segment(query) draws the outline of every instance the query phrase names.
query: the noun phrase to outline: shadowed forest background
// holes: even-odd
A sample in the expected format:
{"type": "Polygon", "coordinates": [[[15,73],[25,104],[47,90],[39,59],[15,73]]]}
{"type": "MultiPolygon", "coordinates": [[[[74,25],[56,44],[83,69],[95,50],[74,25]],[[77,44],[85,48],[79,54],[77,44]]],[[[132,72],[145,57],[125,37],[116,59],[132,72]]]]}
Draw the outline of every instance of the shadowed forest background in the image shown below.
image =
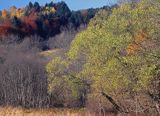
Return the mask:
{"type": "Polygon", "coordinates": [[[35,108],[46,109],[55,108],[59,109],[63,108],[69,110],[77,108],[77,112],[84,112],[75,115],[103,115],[113,115],[111,113],[126,115],[144,115],[146,114],[156,116],[160,115],[160,11],[160,0],[121,0],[113,6],[106,6],[99,8],[93,8],[76,11],[71,11],[65,2],[56,3],[52,2],[48,3],[41,7],[38,2],[30,3],[25,8],[17,8],[11,5],[10,9],[0,11],[0,104],[1,108],[9,107],[18,108],[20,107],[26,109],[35,108]],[[92,113],[88,114],[84,110],[92,113]]]}

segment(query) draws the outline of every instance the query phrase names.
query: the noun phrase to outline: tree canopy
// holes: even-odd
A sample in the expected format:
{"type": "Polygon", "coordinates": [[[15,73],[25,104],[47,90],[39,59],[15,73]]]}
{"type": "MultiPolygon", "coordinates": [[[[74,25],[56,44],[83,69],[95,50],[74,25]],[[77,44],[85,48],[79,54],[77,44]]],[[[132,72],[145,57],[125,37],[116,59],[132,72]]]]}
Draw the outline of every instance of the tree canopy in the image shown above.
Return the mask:
{"type": "MultiPolygon", "coordinates": [[[[137,93],[150,93],[155,95],[152,90],[154,88],[150,88],[154,80],[159,79],[159,68],[160,64],[159,59],[160,56],[159,51],[159,40],[155,36],[159,30],[157,24],[159,23],[155,23],[155,19],[154,16],[158,16],[159,7],[153,2],[159,3],[158,1],[142,0],[141,2],[135,3],[131,3],[123,4],[118,7],[113,9],[111,15],[107,10],[103,10],[96,14],[95,18],[90,22],[88,28],[84,31],[78,34],[75,39],[72,43],[69,51],[66,56],[68,57],[63,61],[67,62],[69,66],[77,62],[83,62],[81,70],[76,73],[76,77],[86,81],[90,86],[91,91],[90,94],[93,97],[101,96],[105,97],[115,106],[118,111],[120,108],[110,96],[118,99],[119,95],[120,96],[124,97],[124,93],[126,95],[137,97],[137,93]]],[[[77,65],[78,68],[81,65],[77,65]]],[[[54,79],[54,76],[50,77],[54,79]]]]}

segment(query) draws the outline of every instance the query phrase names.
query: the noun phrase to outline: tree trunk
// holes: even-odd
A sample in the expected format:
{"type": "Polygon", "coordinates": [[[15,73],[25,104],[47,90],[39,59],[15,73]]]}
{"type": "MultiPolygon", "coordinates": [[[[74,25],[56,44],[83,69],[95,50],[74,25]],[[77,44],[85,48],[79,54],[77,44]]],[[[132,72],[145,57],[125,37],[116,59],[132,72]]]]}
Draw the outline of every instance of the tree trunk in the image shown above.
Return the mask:
{"type": "Polygon", "coordinates": [[[117,111],[122,112],[123,112],[122,108],[116,103],[114,99],[105,93],[103,92],[100,93],[112,104],[117,111]]]}
{"type": "Polygon", "coordinates": [[[160,108],[158,103],[155,104],[156,108],[156,109],[159,115],[160,115],[160,108]]]}

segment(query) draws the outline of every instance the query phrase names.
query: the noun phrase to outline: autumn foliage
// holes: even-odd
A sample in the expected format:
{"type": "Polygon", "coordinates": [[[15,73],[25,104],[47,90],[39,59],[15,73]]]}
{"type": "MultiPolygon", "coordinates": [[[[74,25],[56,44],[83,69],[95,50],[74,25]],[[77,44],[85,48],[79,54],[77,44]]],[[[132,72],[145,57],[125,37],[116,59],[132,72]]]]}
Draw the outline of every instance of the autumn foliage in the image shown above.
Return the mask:
{"type": "Polygon", "coordinates": [[[98,9],[88,9],[80,11],[71,11],[65,3],[66,2],[54,3],[52,2],[43,6],[40,6],[37,1],[34,4],[30,2],[26,7],[22,8],[17,8],[14,6],[10,7],[9,11],[5,9],[1,11],[0,18],[0,29],[1,27],[0,35],[4,35],[11,34],[19,33],[22,37],[30,35],[38,35],[44,38],[48,38],[57,34],[60,33],[61,29],[64,28],[72,28],[77,29],[80,25],[84,24],[88,24],[90,19],[93,18],[98,9]],[[6,23],[8,23],[7,26],[6,28],[6,23]],[[21,33],[18,32],[23,32],[21,33]]]}
{"type": "Polygon", "coordinates": [[[147,33],[143,32],[145,31],[141,31],[137,33],[134,37],[134,43],[128,45],[127,50],[127,54],[130,55],[134,55],[140,48],[142,43],[146,40],[148,36],[147,33]]]}

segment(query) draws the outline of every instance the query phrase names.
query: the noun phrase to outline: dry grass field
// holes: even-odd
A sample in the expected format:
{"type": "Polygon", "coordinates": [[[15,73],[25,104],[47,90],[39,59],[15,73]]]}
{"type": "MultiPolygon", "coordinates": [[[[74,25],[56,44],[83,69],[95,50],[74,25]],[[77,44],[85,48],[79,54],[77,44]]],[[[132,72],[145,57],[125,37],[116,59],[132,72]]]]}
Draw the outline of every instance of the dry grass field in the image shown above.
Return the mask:
{"type": "Polygon", "coordinates": [[[147,114],[149,113],[142,114],[136,113],[138,114],[134,113],[125,114],[109,113],[109,112],[105,114],[96,113],[92,113],[88,111],[75,109],[55,109],[57,108],[49,109],[50,108],[46,109],[25,109],[21,108],[5,107],[1,107],[0,110],[0,116],[159,116],[156,114],[147,114]]]}
{"type": "Polygon", "coordinates": [[[96,116],[95,114],[84,111],[75,110],[65,109],[30,109],[16,108],[10,107],[6,107],[4,108],[0,108],[0,116],[96,116]]]}

